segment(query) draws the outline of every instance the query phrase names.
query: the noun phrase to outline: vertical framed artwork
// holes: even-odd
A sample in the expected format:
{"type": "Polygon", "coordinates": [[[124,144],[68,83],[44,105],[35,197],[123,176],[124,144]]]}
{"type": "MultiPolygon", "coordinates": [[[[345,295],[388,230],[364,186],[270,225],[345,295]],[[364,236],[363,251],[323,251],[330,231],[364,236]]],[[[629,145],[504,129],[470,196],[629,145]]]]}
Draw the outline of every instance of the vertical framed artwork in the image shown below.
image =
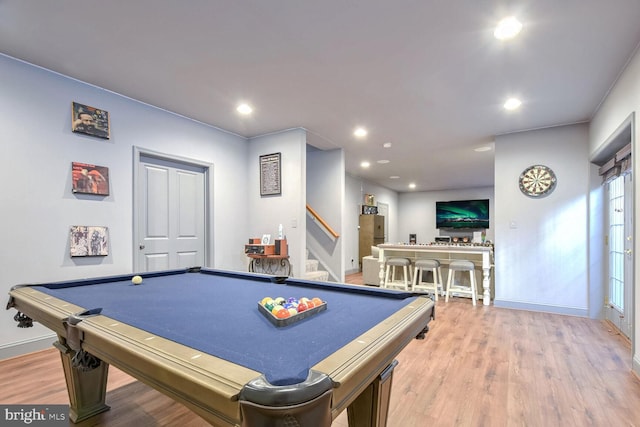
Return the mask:
{"type": "Polygon", "coordinates": [[[70,231],[70,253],[71,257],[108,256],[108,228],[103,226],[71,226],[70,231]]]}
{"type": "Polygon", "coordinates": [[[109,195],[109,170],[107,167],[77,162],[72,162],[72,193],[103,195],[104,196],[109,195]]]}
{"type": "Polygon", "coordinates": [[[272,153],[274,154],[261,155],[259,159],[260,185],[260,196],[266,196],[281,195],[281,153],[272,153]]]}
{"type": "Polygon", "coordinates": [[[110,139],[110,123],[109,114],[107,111],[94,107],[72,102],[72,131],[76,133],[80,133],[105,139],[110,139]]]}

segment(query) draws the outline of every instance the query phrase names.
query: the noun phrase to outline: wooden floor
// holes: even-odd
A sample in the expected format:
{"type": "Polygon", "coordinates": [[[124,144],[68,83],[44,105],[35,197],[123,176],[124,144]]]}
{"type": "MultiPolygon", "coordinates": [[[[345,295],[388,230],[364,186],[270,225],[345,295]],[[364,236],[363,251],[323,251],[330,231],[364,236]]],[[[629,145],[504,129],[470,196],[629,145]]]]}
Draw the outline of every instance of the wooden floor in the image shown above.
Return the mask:
{"type": "MultiPolygon", "coordinates": [[[[436,307],[436,317],[425,340],[413,340],[398,357],[399,364],[394,372],[388,427],[426,426],[640,426],[640,381],[631,371],[631,352],[629,343],[613,331],[607,323],[583,318],[472,305],[469,300],[455,298],[447,304],[441,298],[436,307]]],[[[81,426],[203,426],[208,424],[183,406],[112,367],[110,371],[107,400],[112,409],[81,426]]],[[[0,362],[0,404],[46,404],[69,403],[57,349],[52,349],[0,362]]],[[[334,427],[348,426],[345,412],[334,421],[334,427]]],[[[358,283],[360,275],[348,277],[351,283],[358,283]]]]}

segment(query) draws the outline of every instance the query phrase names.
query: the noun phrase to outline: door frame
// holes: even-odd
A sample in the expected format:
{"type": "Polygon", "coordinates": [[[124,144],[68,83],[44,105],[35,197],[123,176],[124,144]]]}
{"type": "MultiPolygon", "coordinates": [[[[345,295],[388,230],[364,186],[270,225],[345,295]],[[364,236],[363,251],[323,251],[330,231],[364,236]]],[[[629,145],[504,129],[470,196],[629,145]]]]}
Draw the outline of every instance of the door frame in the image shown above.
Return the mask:
{"type": "Polygon", "coordinates": [[[165,153],[137,146],[133,146],[133,163],[132,167],[133,175],[133,189],[132,194],[133,198],[132,237],[132,249],[133,271],[140,271],[138,256],[139,214],[140,216],[139,187],[140,182],[139,175],[141,164],[141,157],[148,157],[193,167],[198,167],[203,169],[204,177],[204,207],[205,211],[204,218],[204,256],[205,264],[201,267],[212,267],[214,264],[214,256],[212,228],[213,220],[213,209],[212,205],[213,197],[213,164],[208,162],[182,156],[165,153]]]}
{"type": "MultiPolygon", "coordinates": [[[[640,362],[635,361],[636,348],[640,343],[636,342],[636,331],[638,323],[638,316],[640,306],[636,301],[636,296],[640,291],[636,285],[636,281],[638,276],[637,267],[640,263],[640,251],[636,237],[636,218],[638,211],[638,201],[636,195],[638,191],[634,174],[636,170],[635,159],[637,151],[635,133],[635,111],[627,116],[610,136],[604,141],[600,147],[591,157],[591,163],[601,166],[617,152],[630,142],[632,153],[632,173],[631,178],[632,198],[631,202],[633,219],[629,235],[632,239],[631,274],[631,301],[630,314],[632,318],[630,335],[631,347],[631,356],[633,360],[633,371],[640,374],[640,362]]],[[[608,267],[608,248],[604,244],[601,254],[603,263],[602,284],[604,303],[608,303],[608,267]]],[[[604,215],[602,224],[605,228],[608,222],[607,215],[604,215]]],[[[606,318],[606,312],[600,311],[598,318],[606,318]]]]}
{"type": "Polygon", "coordinates": [[[385,226],[384,235],[384,243],[390,242],[389,237],[389,204],[387,203],[378,202],[378,206],[379,210],[378,214],[381,215],[384,213],[384,228],[385,226]]]}

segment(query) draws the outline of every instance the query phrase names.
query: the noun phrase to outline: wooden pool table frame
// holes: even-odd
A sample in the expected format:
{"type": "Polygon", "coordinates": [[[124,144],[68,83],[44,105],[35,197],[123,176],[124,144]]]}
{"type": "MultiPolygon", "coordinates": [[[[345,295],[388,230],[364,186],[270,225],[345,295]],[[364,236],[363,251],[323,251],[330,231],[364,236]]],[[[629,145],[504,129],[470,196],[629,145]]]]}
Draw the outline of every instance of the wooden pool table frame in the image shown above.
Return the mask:
{"type": "MultiPolygon", "coordinates": [[[[39,291],[28,285],[11,289],[8,308],[13,308],[55,332],[59,339],[54,345],[60,350],[70,401],[70,420],[79,422],[109,409],[105,402],[108,368],[110,364],[185,405],[213,425],[226,426],[242,426],[239,395],[243,387],[261,373],[149,333],[102,315],[90,315],[76,325],[70,325],[69,317],[86,310],[39,291]],[[79,349],[99,359],[97,368],[89,370],[75,365],[73,359],[79,349]]],[[[333,420],[347,407],[350,426],[385,426],[392,376],[383,372],[396,363],[394,359],[409,342],[426,331],[434,313],[434,305],[431,299],[422,297],[398,311],[311,368],[329,376],[333,382],[331,416],[333,420]]]]}

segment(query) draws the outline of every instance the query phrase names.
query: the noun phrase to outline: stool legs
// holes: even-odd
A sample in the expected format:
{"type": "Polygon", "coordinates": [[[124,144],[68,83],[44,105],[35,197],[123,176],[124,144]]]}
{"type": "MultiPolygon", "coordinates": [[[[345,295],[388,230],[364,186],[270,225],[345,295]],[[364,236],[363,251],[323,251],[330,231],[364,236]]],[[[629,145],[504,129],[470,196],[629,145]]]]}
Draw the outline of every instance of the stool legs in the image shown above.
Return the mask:
{"type": "MultiPolygon", "coordinates": [[[[387,265],[385,272],[385,278],[384,287],[389,289],[389,284],[395,282],[396,272],[396,268],[401,266],[387,265]]],[[[409,290],[412,282],[411,271],[407,266],[402,266],[403,270],[403,285],[405,290],[409,290]]]]}
{"type": "Polygon", "coordinates": [[[413,283],[412,281],[413,290],[415,291],[421,288],[433,289],[434,293],[434,299],[437,303],[438,299],[438,293],[441,292],[444,296],[445,290],[440,267],[426,269],[432,272],[433,279],[433,283],[428,284],[434,286],[425,286],[423,280],[423,275],[425,268],[416,267],[413,273],[413,283]]]}
{"type": "Polygon", "coordinates": [[[475,271],[473,270],[469,272],[470,276],[470,280],[472,296],[473,306],[476,306],[477,292],[476,282],[475,277],[475,271]]]}
{"type": "MultiPolygon", "coordinates": [[[[476,306],[477,294],[477,289],[475,277],[475,270],[469,270],[470,278],[470,287],[472,299],[473,306],[476,306]]],[[[451,286],[453,282],[456,271],[465,271],[463,270],[450,270],[448,275],[447,286],[446,284],[445,302],[448,302],[451,290],[451,286]]]]}

